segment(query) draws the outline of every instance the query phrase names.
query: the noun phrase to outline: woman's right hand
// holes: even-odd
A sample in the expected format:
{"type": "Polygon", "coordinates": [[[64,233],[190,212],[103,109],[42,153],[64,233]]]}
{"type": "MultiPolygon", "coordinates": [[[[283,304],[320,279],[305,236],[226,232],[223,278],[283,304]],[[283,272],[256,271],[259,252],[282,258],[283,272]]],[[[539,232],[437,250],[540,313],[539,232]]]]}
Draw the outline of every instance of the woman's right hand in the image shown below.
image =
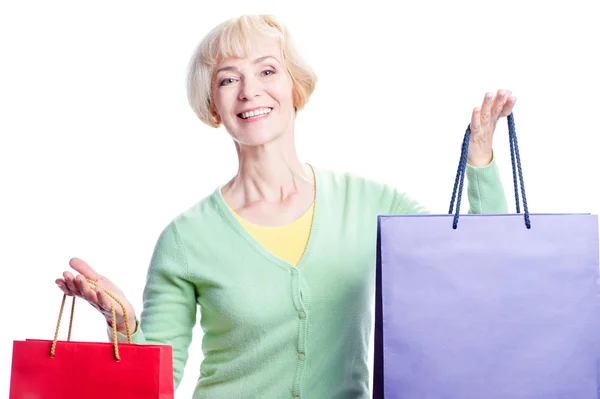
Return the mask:
{"type": "MultiPolygon", "coordinates": [[[[101,289],[104,288],[110,292],[124,304],[127,313],[131,335],[135,332],[136,325],[134,309],[120,289],[106,277],[100,275],[95,271],[84,261],[78,258],[74,258],[69,261],[70,267],[79,273],[76,277],[70,271],[64,271],[63,278],[55,280],[58,287],[67,295],[80,297],[84,299],[100,312],[105,318],[108,324],[112,325],[111,301],[113,300],[101,289]],[[90,279],[99,285],[95,288],[91,286],[85,279],[90,279]]],[[[115,303],[116,320],[117,330],[122,333],[126,332],[124,313],[120,305],[115,303]]]]}

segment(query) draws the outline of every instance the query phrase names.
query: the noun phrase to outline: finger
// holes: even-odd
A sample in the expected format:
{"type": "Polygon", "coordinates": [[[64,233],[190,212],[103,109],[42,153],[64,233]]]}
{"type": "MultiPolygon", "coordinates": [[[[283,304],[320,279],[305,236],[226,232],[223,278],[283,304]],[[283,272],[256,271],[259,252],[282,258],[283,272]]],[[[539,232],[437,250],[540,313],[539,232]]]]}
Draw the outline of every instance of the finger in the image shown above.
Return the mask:
{"type": "Polygon", "coordinates": [[[78,258],[73,258],[69,261],[69,265],[75,270],[89,279],[96,281],[100,280],[101,276],[84,261],[78,258]]]}
{"type": "Polygon", "coordinates": [[[74,296],[74,293],[68,288],[66,283],[65,281],[61,279],[58,279],[55,281],[57,285],[61,290],[63,293],[69,296],[74,296]]]}
{"type": "Polygon", "coordinates": [[[486,93],[481,109],[480,114],[481,112],[481,117],[480,119],[482,124],[488,124],[491,118],[491,111],[494,97],[492,93],[486,93]]]}
{"type": "Polygon", "coordinates": [[[91,289],[88,283],[83,275],[78,275],[76,279],[76,284],[78,289],[81,293],[83,298],[87,300],[89,302],[93,304],[97,303],[97,298],[95,293],[93,289],[91,289]]]}
{"type": "Polygon", "coordinates": [[[501,114],[505,104],[511,93],[510,91],[506,90],[499,90],[495,98],[492,109],[492,118],[497,119],[499,118],[501,114]]]}
{"type": "Polygon", "coordinates": [[[81,275],[77,275],[74,280],[74,282],[75,288],[77,293],[84,298],[85,298],[85,291],[86,287],[88,284],[85,278],[81,275]]]}
{"type": "Polygon", "coordinates": [[[75,295],[79,295],[79,291],[76,287],[75,280],[75,278],[72,273],[68,272],[64,272],[63,275],[64,279],[69,290],[75,295]]]}
{"type": "Polygon", "coordinates": [[[97,286],[95,291],[98,299],[98,303],[104,311],[110,312],[111,310],[111,302],[108,296],[103,290],[101,286],[97,286]]]}
{"type": "Polygon", "coordinates": [[[503,116],[501,117],[507,116],[511,114],[516,102],[517,98],[514,96],[510,96],[507,100],[504,106],[500,116],[503,116]]]}
{"type": "Polygon", "coordinates": [[[477,135],[479,132],[481,128],[481,110],[479,107],[475,107],[472,113],[472,118],[470,127],[471,131],[471,134],[473,134],[477,135]]]}

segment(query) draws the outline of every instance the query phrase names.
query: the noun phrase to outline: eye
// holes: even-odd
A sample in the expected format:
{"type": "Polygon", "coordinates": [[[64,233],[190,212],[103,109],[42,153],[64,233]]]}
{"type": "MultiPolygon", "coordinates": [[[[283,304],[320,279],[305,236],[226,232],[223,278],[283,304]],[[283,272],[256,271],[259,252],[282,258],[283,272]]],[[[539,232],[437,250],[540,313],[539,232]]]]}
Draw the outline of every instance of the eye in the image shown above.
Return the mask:
{"type": "Polygon", "coordinates": [[[269,76],[275,74],[275,72],[276,71],[269,69],[262,71],[263,76],[269,76]]]}
{"type": "Polygon", "coordinates": [[[219,85],[221,86],[225,86],[233,83],[237,80],[233,78],[228,78],[223,80],[222,80],[219,85]]]}

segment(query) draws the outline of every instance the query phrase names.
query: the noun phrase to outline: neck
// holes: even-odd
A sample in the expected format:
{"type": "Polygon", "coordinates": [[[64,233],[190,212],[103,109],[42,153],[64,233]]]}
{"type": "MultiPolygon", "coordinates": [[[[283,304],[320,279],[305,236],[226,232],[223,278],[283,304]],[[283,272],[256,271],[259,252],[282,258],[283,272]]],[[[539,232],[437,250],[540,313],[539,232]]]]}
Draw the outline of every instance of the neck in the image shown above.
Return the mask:
{"type": "Polygon", "coordinates": [[[247,146],[236,143],[238,152],[239,166],[238,173],[222,190],[223,194],[229,197],[234,207],[244,207],[259,202],[278,203],[285,202],[291,198],[308,191],[312,195],[314,187],[314,178],[311,168],[300,161],[295,149],[293,138],[285,138],[292,135],[284,135],[275,141],[259,146],[247,146]]]}

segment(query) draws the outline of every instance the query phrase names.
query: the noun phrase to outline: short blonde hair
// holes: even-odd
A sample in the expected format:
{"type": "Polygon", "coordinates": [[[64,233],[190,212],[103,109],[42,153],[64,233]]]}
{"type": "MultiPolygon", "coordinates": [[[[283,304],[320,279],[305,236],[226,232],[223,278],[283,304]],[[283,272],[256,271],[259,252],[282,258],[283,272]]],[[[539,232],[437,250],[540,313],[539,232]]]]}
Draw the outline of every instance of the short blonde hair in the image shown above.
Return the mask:
{"type": "Polygon", "coordinates": [[[306,65],[297,52],[287,29],[272,16],[267,15],[243,16],[225,21],[210,31],[197,47],[189,63],[187,78],[187,94],[189,103],[200,120],[211,127],[219,127],[220,123],[213,99],[214,88],[213,84],[215,69],[218,64],[227,58],[246,58],[251,50],[251,43],[253,38],[276,38],[281,47],[284,64],[293,81],[293,103],[297,112],[305,106],[314,90],[318,78],[311,68],[306,65]]]}

